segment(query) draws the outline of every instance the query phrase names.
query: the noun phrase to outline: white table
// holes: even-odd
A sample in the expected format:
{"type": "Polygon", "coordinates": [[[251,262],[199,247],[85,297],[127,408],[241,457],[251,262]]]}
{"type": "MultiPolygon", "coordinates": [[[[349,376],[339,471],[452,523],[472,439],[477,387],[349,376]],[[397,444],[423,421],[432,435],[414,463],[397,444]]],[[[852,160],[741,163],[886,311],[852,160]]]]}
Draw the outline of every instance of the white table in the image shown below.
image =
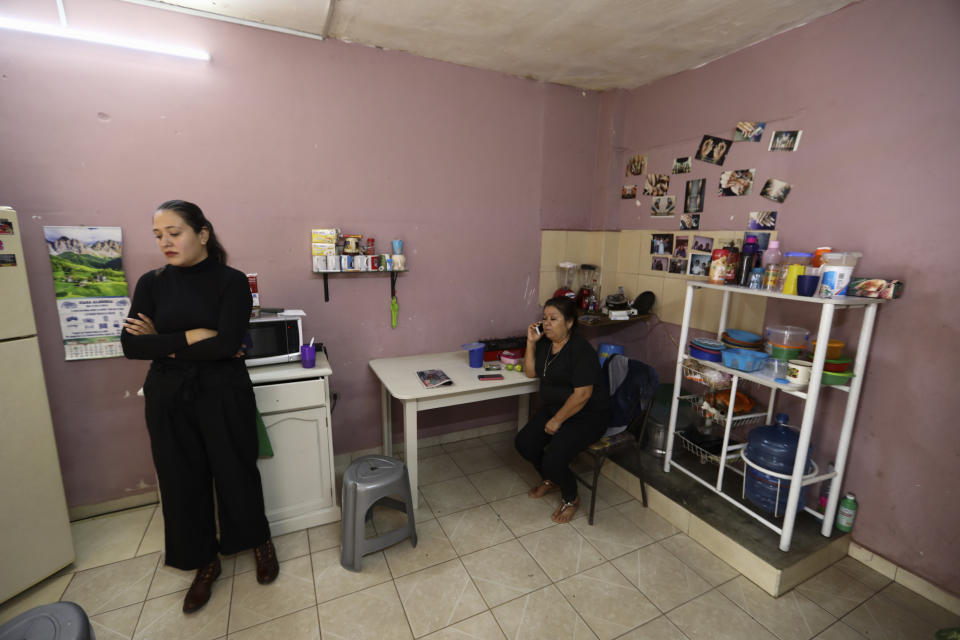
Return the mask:
{"type": "Polygon", "coordinates": [[[486,372],[481,368],[469,368],[467,351],[460,351],[371,360],[369,364],[381,383],[383,450],[384,455],[392,455],[392,431],[391,398],[396,398],[403,403],[405,456],[414,503],[418,505],[417,436],[417,415],[419,411],[506,397],[518,396],[518,428],[527,423],[529,412],[529,395],[539,389],[539,379],[526,377],[526,373],[502,370],[503,381],[480,381],[478,375],[486,372]],[[416,371],[441,368],[454,384],[430,389],[424,388],[416,371]]]}

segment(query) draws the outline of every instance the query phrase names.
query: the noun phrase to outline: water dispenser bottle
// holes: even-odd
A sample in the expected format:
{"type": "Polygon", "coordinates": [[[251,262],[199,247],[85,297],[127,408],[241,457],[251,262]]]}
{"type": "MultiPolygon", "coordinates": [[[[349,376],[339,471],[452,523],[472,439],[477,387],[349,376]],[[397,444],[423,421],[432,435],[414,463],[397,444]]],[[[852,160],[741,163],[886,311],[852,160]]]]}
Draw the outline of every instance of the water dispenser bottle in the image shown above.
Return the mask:
{"type": "MultiPolygon", "coordinates": [[[[798,446],[799,434],[787,425],[789,419],[786,414],[780,413],[775,416],[776,424],[757,427],[749,433],[745,454],[748,459],[759,466],[774,472],[788,475],[792,473],[798,446]]],[[[782,516],[785,511],[791,481],[766,474],[747,465],[745,479],[745,496],[748,501],[766,511],[782,516]]],[[[798,512],[803,509],[806,501],[807,487],[802,487],[797,508],[798,512]]]]}

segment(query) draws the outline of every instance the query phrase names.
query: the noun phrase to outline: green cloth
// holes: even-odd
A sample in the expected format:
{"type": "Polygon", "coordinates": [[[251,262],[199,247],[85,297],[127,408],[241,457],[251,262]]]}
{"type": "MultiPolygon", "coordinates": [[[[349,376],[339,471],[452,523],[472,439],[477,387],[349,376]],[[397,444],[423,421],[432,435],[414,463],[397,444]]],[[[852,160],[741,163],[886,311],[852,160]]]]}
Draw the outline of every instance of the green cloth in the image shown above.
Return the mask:
{"type": "Polygon", "coordinates": [[[258,438],[259,457],[271,457],[275,455],[271,445],[262,417],[259,411],[256,411],[257,434],[258,438]]]}

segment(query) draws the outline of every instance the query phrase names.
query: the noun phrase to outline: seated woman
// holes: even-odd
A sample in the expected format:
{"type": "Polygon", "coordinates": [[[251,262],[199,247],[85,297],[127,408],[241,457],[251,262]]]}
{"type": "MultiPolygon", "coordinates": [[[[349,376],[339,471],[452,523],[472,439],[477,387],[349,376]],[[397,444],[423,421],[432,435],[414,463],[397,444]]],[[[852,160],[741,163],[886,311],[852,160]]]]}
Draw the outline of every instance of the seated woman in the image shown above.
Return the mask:
{"type": "Polygon", "coordinates": [[[542,323],[533,323],[528,328],[524,370],[527,376],[541,378],[540,394],[542,405],[515,438],[516,449],[526,459],[531,462],[542,477],[542,481],[528,492],[531,498],[542,498],[546,493],[559,489],[563,498],[552,516],[553,521],[564,524],[572,519],[579,505],[576,476],[568,466],[578,454],[603,436],[609,423],[609,392],[599,362],[597,353],[585,338],[576,333],[577,313],[573,301],[564,297],[555,297],[545,303],[542,323]]]}

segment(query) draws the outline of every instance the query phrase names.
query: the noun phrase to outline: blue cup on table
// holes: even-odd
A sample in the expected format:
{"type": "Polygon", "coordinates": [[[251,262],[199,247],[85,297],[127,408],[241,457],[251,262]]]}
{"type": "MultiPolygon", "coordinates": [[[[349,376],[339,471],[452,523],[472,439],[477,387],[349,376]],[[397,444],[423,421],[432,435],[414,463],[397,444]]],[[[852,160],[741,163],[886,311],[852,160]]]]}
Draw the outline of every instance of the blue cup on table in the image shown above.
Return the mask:
{"type": "Polygon", "coordinates": [[[462,348],[468,351],[469,355],[469,366],[472,368],[481,368],[483,365],[483,356],[485,344],[481,342],[474,342],[462,345],[462,348]]]}
{"type": "Polygon", "coordinates": [[[316,347],[313,345],[301,345],[300,349],[302,368],[314,368],[316,361],[316,347]]]}
{"type": "Polygon", "coordinates": [[[397,255],[403,254],[403,241],[399,239],[393,239],[391,245],[392,243],[392,254],[397,255]]]}

